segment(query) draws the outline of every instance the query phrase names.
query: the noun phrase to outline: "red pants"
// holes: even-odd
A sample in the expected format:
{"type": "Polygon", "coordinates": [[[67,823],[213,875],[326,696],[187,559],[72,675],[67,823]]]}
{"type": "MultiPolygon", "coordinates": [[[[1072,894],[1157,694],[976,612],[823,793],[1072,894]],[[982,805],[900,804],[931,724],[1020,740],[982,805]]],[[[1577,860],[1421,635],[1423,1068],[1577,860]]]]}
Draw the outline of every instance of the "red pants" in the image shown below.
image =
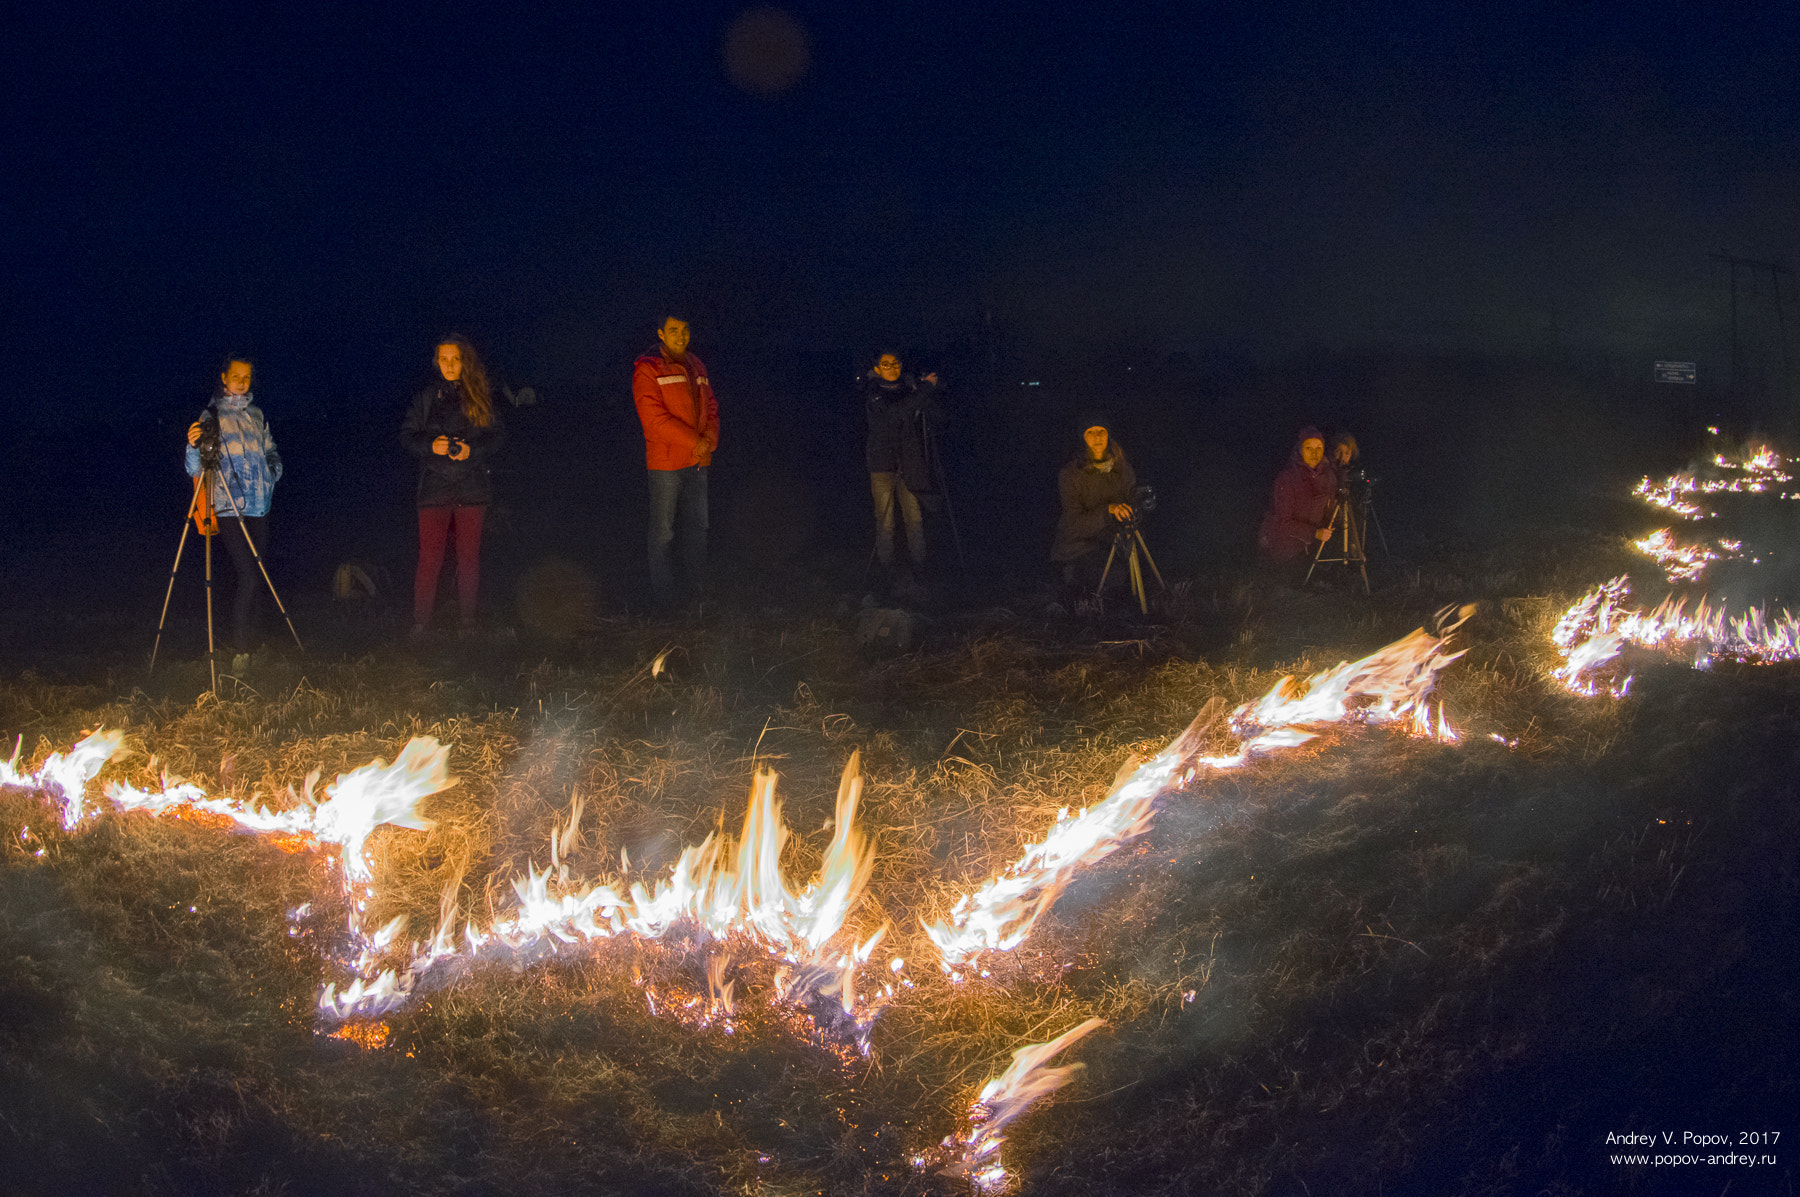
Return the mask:
{"type": "Polygon", "coordinates": [[[419,558],[415,584],[414,624],[427,626],[431,619],[449,531],[453,522],[455,527],[459,614],[463,623],[469,624],[475,621],[478,592],[480,543],[485,506],[433,506],[419,508],[419,558]]]}

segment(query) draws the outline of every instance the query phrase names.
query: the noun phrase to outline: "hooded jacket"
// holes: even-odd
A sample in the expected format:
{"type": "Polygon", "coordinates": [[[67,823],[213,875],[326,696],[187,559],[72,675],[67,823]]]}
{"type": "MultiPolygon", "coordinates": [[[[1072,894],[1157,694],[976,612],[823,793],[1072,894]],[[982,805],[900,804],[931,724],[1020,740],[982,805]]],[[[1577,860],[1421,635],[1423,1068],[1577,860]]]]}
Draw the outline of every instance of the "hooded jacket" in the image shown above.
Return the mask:
{"type": "Polygon", "coordinates": [[[493,498],[489,462],[506,440],[498,409],[492,408],[491,422],[486,428],[471,424],[463,409],[463,384],[440,378],[419,391],[411,403],[399,434],[402,447],[420,459],[417,507],[464,506],[487,506],[493,498]],[[469,456],[461,462],[432,452],[432,444],[438,436],[454,437],[469,445],[469,456]]]}
{"type": "Polygon", "coordinates": [[[925,421],[935,422],[941,414],[936,402],[937,385],[905,375],[891,383],[871,371],[863,380],[860,388],[868,425],[865,460],[870,473],[899,472],[910,491],[919,496],[932,490],[925,440],[925,421]]]}
{"type": "Polygon", "coordinates": [[[710,433],[715,450],[719,439],[718,409],[705,365],[691,351],[681,360],[670,359],[661,351],[642,355],[635,361],[632,388],[634,401],[645,435],[647,468],[653,470],[675,470],[710,464],[712,450],[702,449],[699,443],[702,433],[710,433]]]}
{"type": "MultiPolygon", "coordinates": [[[[203,421],[210,412],[217,414],[221,449],[220,468],[213,487],[212,498],[216,514],[225,517],[236,515],[251,517],[268,515],[271,507],[273,487],[283,474],[282,462],[264,416],[249,393],[231,396],[221,388],[200,416],[203,421]]],[[[187,446],[184,465],[190,477],[200,477],[202,469],[198,446],[187,446]]]]}
{"type": "Polygon", "coordinates": [[[1050,556],[1053,562],[1066,563],[1107,545],[1115,526],[1108,509],[1111,504],[1132,502],[1136,485],[1135,473],[1121,446],[1111,436],[1109,431],[1107,454],[1099,463],[1093,460],[1084,441],[1077,455],[1062,467],[1058,479],[1061,512],[1050,556]]]}
{"type": "Polygon", "coordinates": [[[1328,524],[1338,488],[1336,471],[1328,455],[1315,467],[1307,467],[1301,456],[1301,445],[1308,439],[1325,440],[1318,429],[1308,426],[1299,433],[1287,464],[1276,477],[1270,504],[1260,525],[1258,542],[1260,554],[1269,561],[1291,561],[1310,554],[1317,545],[1314,533],[1328,524]]]}

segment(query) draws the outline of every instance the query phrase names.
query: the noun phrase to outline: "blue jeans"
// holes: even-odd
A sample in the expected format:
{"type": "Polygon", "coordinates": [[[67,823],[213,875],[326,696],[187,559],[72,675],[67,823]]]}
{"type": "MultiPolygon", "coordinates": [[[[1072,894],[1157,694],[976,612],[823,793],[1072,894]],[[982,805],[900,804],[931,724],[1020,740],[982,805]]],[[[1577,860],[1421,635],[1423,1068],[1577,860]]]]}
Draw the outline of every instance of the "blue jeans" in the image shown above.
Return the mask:
{"type": "Polygon", "coordinates": [[[900,472],[871,472],[870,476],[876,523],[876,557],[884,567],[893,565],[895,512],[897,506],[903,521],[912,565],[919,567],[924,564],[926,547],[920,504],[900,472]]]}
{"type": "Polygon", "coordinates": [[[650,501],[648,533],[648,556],[653,591],[657,602],[664,605],[672,604],[676,598],[671,549],[676,535],[676,516],[680,514],[683,559],[689,585],[696,594],[704,588],[708,518],[707,489],[708,466],[694,466],[676,470],[648,470],[650,501]]]}

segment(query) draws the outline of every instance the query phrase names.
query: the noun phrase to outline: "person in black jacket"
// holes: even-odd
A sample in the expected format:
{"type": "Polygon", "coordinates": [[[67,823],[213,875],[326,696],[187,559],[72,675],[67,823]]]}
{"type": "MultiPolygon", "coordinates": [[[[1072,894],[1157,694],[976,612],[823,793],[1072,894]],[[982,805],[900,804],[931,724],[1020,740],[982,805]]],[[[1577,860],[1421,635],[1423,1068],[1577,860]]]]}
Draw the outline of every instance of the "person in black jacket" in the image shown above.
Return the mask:
{"type": "Polygon", "coordinates": [[[488,463],[505,439],[486,374],[472,345],[461,336],[448,336],[436,346],[438,378],[415,395],[400,431],[401,444],[421,461],[417,498],[419,530],[419,560],[416,574],[413,635],[422,636],[430,624],[448,533],[455,527],[459,612],[465,634],[474,628],[478,593],[480,540],[485,511],[493,496],[488,463]]]}
{"type": "Polygon", "coordinates": [[[906,374],[896,353],[882,353],[871,371],[862,379],[861,389],[868,425],[866,456],[874,505],[877,558],[885,569],[892,570],[896,507],[904,523],[912,569],[921,569],[927,557],[920,498],[932,492],[925,428],[941,414],[936,402],[938,378],[934,371],[917,380],[906,374]]]}

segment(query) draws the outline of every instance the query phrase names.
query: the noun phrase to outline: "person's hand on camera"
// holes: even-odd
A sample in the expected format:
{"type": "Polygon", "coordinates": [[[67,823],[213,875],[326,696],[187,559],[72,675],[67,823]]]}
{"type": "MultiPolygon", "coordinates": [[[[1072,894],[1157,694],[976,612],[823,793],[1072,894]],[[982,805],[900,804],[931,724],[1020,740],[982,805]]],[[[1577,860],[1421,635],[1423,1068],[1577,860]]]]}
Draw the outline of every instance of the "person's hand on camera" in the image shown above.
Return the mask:
{"type": "Polygon", "coordinates": [[[197,445],[204,433],[203,425],[199,422],[195,422],[189,427],[187,435],[187,441],[190,446],[197,445]]]}
{"type": "Polygon", "coordinates": [[[448,436],[440,435],[431,442],[431,452],[435,455],[447,456],[451,453],[450,440],[448,436]]]}
{"type": "Polygon", "coordinates": [[[1117,519],[1124,521],[1131,519],[1133,514],[1132,508],[1128,504],[1120,503],[1109,504],[1108,510],[1110,515],[1117,519]]]}
{"type": "Polygon", "coordinates": [[[921,381],[934,386],[938,385],[939,379],[937,374],[934,370],[933,372],[926,374],[921,377],[921,381]]]}

